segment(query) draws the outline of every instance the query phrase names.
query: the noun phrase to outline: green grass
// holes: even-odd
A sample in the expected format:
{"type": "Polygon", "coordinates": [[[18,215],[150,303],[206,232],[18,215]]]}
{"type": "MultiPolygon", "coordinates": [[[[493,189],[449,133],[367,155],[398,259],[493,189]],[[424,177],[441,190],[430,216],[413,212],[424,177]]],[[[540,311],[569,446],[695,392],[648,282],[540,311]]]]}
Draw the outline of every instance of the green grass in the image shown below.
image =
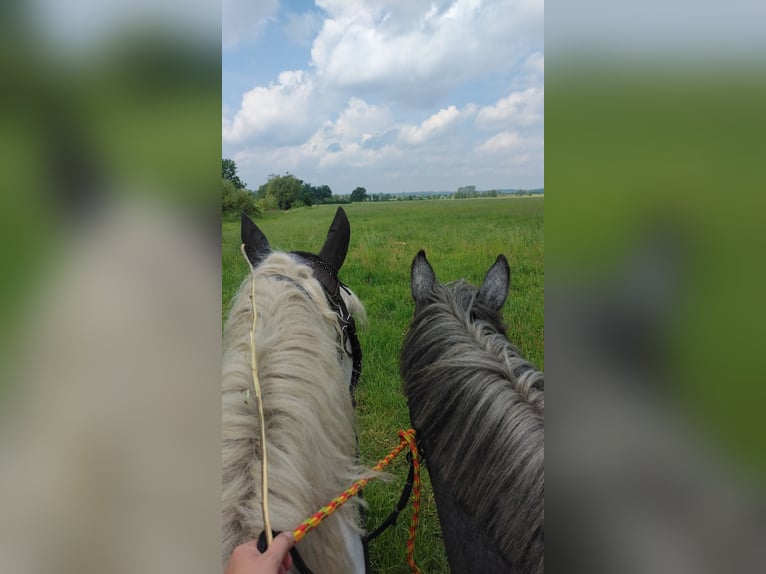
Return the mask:
{"type": "MultiPolygon", "coordinates": [[[[411,426],[398,372],[398,356],[413,310],[409,284],[410,263],[419,249],[424,248],[440,282],[464,278],[478,286],[499,253],[507,255],[511,268],[511,291],[504,310],[509,336],[542,371],[543,367],[543,301],[544,251],[543,228],[544,200],[540,198],[501,198],[487,199],[355,204],[344,206],[351,224],[351,244],[340,278],[356,292],[366,307],[369,324],[359,332],[364,355],[363,370],[356,396],[362,458],[371,465],[397,443],[397,430],[411,426]]],[[[264,215],[256,221],[275,249],[319,251],[337,206],[320,206],[264,215]]],[[[431,487],[425,472],[421,517],[416,544],[416,562],[427,573],[449,572],[431,487]]],[[[410,512],[409,507],[399,519],[399,523],[371,544],[371,560],[374,572],[388,574],[409,572],[404,556],[410,512]]],[[[239,220],[223,222],[223,289],[224,315],[248,268],[239,252],[239,220]]],[[[370,508],[367,525],[375,528],[388,514],[397,502],[407,469],[403,456],[392,464],[393,482],[375,482],[364,490],[370,508]]]]}

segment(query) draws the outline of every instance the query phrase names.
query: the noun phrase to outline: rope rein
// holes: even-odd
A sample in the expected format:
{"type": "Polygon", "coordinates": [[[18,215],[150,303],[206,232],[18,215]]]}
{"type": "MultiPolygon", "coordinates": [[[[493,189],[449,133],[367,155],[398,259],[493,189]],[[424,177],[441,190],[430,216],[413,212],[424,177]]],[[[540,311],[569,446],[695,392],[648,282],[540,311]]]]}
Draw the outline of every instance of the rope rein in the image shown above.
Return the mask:
{"type": "Polygon", "coordinates": [[[267,545],[270,545],[273,539],[268,504],[268,468],[265,429],[265,420],[261,390],[256,361],[255,336],[257,316],[255,298],[255,282],[254,269],[246,253],[244,242],[241,246],[241,251],[250,269],[251,283],[251,290],[250,299],[252,308],[253,318],[250,333],[251,366],[253,386],[256,400],[259,419],[261,454],[262,495],[261,500],[264,527],[267,545]]]}
{"type": "MultiPolygon", "coordinates": [[[[412,454],[412,461],[414,470],[413,493],[413,511],[409,529],[407,545],[407,562],[414,574],[421,573],[414,560],[414,548],[416,531],[419,520],[421,483],[420,482],[420,464],[418,448],[416,443],[414,428],[406,431],[399,431],[400,443],[373,467],[373,471],[380,471],[391,463],[407,446],[412,454]]],[[[356,481],[346,490],[323,507],[293,530],[293,535],[297,544],[306,534],[317,527],[325,519],[331,515],[356,494],[372,479],[364,478],[356,481]]]]}

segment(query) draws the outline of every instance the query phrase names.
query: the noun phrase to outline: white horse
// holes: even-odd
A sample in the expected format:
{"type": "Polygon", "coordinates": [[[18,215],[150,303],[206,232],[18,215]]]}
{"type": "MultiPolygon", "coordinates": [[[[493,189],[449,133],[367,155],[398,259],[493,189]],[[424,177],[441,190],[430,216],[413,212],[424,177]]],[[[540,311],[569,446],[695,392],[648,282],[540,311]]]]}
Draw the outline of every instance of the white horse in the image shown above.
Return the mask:
{"type": "MultiPolygon", "coordinates": [[[[349,384],[357,379],[361,356],[352,350],[353,319],[366,320],[363,307],[356,295],[339,283],[336,275],[346,256],[351,229],[343,209],[339,207],[320,254],[273,252],[263,232],[243,214],[242,239],[248,259],[254,267],[235,297],[224,331],[222,419],[223,433],[222,455],[223,559],[224,565],[236,545],[258,536],[263,531],[259,427],[255,398],[247,390],[252,388],[249,335],[252,324],[251,279],[255,281],[255,303],[258,316],[255,336],[256,358],[265,412],[265,433],[268,452],[269,507],[273,530],[291,530],[359,478],[370,475],[357,465],[356,421],[349,384]]],[[[350,502],[305,537],[298,546],[304,561],[314,572],[344,573],[365,571],[357,502],[350,502]]]]}

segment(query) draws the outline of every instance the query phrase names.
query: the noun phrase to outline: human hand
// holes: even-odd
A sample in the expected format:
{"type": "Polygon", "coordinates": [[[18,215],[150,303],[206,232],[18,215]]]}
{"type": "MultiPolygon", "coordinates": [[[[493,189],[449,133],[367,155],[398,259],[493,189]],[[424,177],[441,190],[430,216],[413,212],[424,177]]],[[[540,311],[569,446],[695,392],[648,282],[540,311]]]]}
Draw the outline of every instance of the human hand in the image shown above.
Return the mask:
{"type": "Polygon", "coordinates": [[[232,553],[224,574],[287,574],[293,564],[289,551],[294,546],[295,541],[291,532],[285,531],[275,537],[265,553],[261,553],[257,547],[257,540],[251,540],[236,547],[232,553]]]}

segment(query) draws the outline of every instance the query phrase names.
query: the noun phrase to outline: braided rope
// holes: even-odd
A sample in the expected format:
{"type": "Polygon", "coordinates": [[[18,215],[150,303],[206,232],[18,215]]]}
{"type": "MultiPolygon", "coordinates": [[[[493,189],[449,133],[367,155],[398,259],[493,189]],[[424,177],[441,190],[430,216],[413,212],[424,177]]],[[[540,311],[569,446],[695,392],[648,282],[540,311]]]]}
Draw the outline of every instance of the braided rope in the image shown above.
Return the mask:
{"type": "MultiPolygon", "coordinates": [[[[420,499],[420,463],[414,428],[406,431],[399,431],[400,443],[373,467],[374,472],[380,471],[391,463],[397,455],[403,451],[405,447],[409,447],[412,457],[414,470],[413,491],[413,512],[409,530],[407,545],[407,561],[414,574],[421,574],[414,561],[414,547],[416,531],[419,519],[420,499]]],[[[309,532],[314,529],[326,518],[335,512],[369,482],[372,478],[364,478],[356,481],[346,490],[323,507],[293,530],[293,534],[296,544],[309,532]]]]}
{"type": "Polygon", "coordinates": [[[255,272],[252,264],[247,256],[244,242],[241,246],[241,252],[250,269],[250,279],[251,287],[250,300],[253,314],[251,330],[249,334],[250,342],[252,382],[257,404],[259,423],[261,453],[261,475],[262,479],[261,490],[261,506],[267,545],[270,545],[273,540],[268,502],[268,466],[265,430],[265,421],[262,395],[257,366],[255,342],[255,337],[257,318],[257,312],[255,300],[255,272]]]}
{"type": "Polygon", "coordinates": [[[419,520],[421,486],[420,479],[420,463],[417,446],[415,439],[415,432],[412,428],[405,433],[400,430],[400,435],[404,441],[406,440],[411,451],[414,471],[413,488],[413,511],[408,535],[407,548],[407,562],[414,574],[421,574],[420,570],[417,566],[414,560],[414,552],[416,531],[419,520]]]}

